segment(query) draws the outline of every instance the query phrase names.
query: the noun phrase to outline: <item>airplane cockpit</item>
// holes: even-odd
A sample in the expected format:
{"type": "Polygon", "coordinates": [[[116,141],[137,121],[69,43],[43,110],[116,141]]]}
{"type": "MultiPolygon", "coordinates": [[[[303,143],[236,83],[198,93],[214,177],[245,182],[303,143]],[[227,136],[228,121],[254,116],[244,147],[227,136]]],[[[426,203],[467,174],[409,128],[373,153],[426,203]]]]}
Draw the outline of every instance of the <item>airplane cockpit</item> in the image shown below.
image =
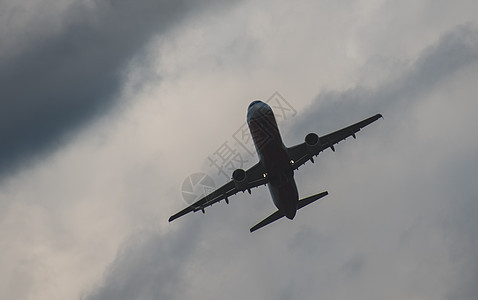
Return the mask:
{"type": "Polygon", "coordinates": [[[248,108],[249,109],[255,104],[263,101],[258,100],[254,100],[256,101],[251,102],[248,108]]]}

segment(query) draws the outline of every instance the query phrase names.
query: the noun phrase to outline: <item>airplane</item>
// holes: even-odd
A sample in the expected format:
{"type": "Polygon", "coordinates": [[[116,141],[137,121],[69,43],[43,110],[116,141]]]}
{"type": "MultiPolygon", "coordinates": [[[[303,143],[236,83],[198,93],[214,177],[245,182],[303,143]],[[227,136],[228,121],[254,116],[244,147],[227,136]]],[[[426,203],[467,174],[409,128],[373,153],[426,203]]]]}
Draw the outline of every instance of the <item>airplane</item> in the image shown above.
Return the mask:
{"type": "Polygon", "coordinates": [[[205,214],[205,208],[223,200],[229,205],[229,197],[237,193],[247,191],[251,195],[251,189],[263,185],[267,185],[273,202],[278,210],[251,228],[250,233],[283,217],[293,220],[298,210],[329,194],[325,191],[299,200],[298,190],[294,178],[294,171],[310,160],[314,164],[314,157],[328,148],[335,152],[334,145],[351,136],[355,139],[358,131],[380,118],[383,118],[381,114],[377,114],[364,120],[329,134],[320,137],[314,133],[307,134],[303,143],[290,147],[285,146],[282,140],[272,108],[266,103],[256,100],[250,103],[247,113],[247,121],[254,144],[260,161],[247,170],[237,169],[232,173],[232,180],[169,218],[169,222],[191,212],[201,211],[205,214]]]}

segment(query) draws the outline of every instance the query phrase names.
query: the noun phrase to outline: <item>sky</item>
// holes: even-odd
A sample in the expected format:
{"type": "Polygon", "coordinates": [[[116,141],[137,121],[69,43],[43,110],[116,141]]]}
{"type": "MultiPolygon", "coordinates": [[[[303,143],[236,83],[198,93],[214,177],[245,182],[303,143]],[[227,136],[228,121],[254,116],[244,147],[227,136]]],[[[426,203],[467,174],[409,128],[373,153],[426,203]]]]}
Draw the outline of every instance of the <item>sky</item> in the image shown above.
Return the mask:
{"type": "Polygon", "coordinates": [[[478,3],[474,1],[272,1],[185,1],[4,0],[0,2],[0,200],[0,299],[9,299],[248,299],[478,299],[478,185],[478,143],[476,136],[478,104],[478,3]],[[188,204],[182,195],[183,182],[196,172],[209,175],[217,187],[228,180],[209,162],[228,144],[241,159],[243,169],[257,163],[257,157],[248,153],[233,139],[245,123],[247,105],[255,99],[279,101],[290,109],[287,115],[273,105],[285,145],[301,143],[308,132],[324,135],[380,112],[385,117],[340,144],[318,155],[315,164],[307,163],[294,174],[302,197],[327,190],[330,195],[298,212],[294,221],[280,220],[251,234],[249,228],[276,210],[266,187],[261,187],[209,208],[205,214],[191,214],[168,224],[168,218],[188,204]]]}

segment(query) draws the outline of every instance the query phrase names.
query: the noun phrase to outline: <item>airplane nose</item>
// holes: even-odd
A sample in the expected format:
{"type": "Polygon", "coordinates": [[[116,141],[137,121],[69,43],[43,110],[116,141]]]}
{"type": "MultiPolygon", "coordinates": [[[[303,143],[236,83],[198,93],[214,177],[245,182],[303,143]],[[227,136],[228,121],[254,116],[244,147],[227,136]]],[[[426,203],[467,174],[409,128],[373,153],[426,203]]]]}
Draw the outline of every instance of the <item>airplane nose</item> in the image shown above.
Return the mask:
{"type": "Polygon", "coordinates": [[[248,108],[249,111],[254,105],[256,105],[258,103],[259,103],[263,102],[259,100],[255,100],[251,102],[248,108]]]}
{"type": "Polygon", "coordinates": [[[256,119],[260,118],[263,114],[262,113],[258,108],[257,110],[254,106],[252,110],[251,108],[248,112],[248,117],[252,119],[256,119]]]}
{"type": "Polygon", "coordinates": [[[248,109],[247,116],[248,120],[251,119],[257,119],[263,117],[263,116],[271,113],[272,111],[269,105],[259,100],[255,100],[250,104],[248,109]]]}

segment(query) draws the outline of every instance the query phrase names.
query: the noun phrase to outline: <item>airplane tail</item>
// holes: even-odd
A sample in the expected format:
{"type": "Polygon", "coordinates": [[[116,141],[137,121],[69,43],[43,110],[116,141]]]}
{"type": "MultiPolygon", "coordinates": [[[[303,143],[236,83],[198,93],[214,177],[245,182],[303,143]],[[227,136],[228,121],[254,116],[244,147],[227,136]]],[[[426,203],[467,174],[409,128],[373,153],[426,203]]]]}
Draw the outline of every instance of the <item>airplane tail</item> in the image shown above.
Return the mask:
{"type": "Polygon", "coordinates": [[[314,202],[319,199],[324,197],[328,195],[328,193],[329,192],[325,191],[324,192],[310,196],[301,200],[299,200],[298,205],[298,209],[300,209],[307,205],[308,205],[314,202]]]}
{"type": "MultiPolygon", "coordinates": [[[[265,226],[285,216],[284,215],[281,211],[276,211],[265,219],[260,222],[251,228],[250,227],[250,232],[252,232],[265,226]]],[[[321,198],[325,197],[328,193],[329,192],[325,191],[324,192],[307,197],[298,201],[298,208],[296,209],[300,209],[312,203],[321,198]]]]}

